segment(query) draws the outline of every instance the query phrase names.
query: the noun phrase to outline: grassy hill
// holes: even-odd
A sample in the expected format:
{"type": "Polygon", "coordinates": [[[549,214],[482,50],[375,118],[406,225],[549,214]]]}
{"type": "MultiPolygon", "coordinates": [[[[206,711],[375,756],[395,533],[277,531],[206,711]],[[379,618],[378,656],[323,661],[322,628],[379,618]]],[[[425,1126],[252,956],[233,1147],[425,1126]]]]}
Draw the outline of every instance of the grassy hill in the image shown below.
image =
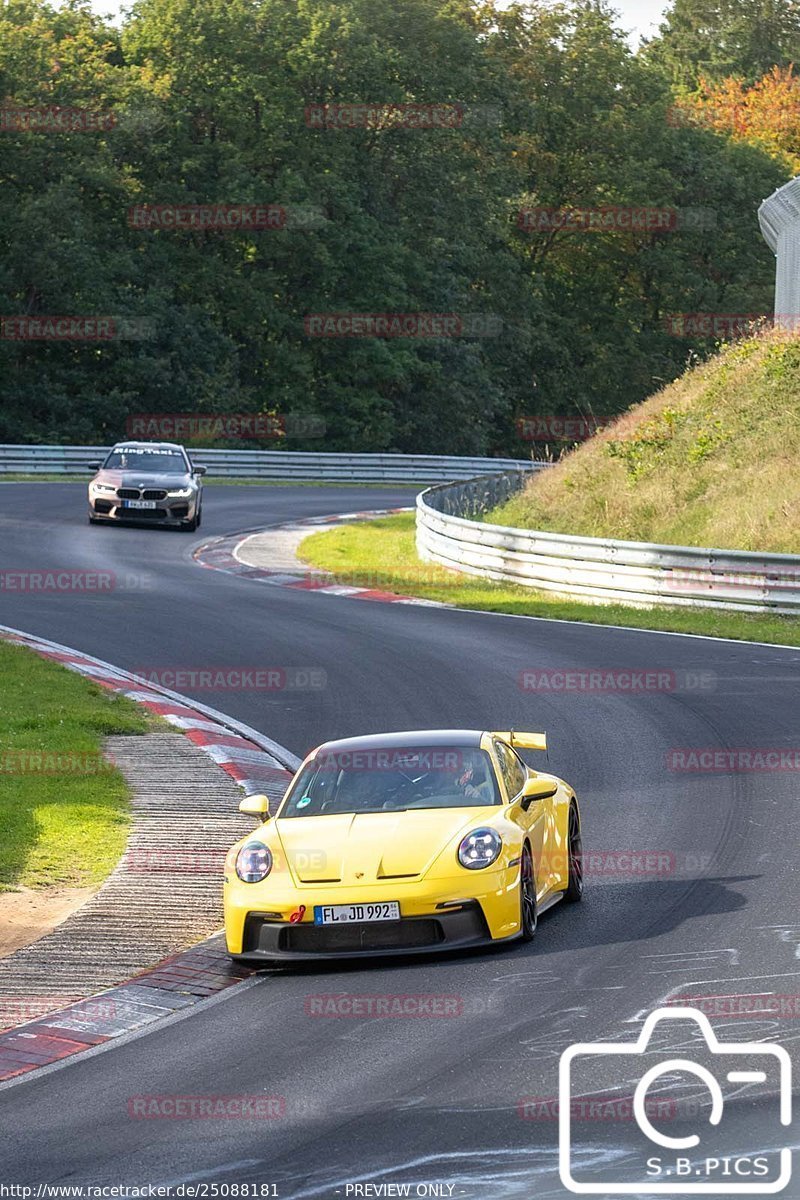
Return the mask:
{"type": "Polygon", "coordinates": [[[679,379],[634,408],[531,482],[526,490],[486,518],[500,524],[577,534],[688,545],[800,553],[800,339],[772,331],[726,347],[714,358],[690,369],[679,379]]]}

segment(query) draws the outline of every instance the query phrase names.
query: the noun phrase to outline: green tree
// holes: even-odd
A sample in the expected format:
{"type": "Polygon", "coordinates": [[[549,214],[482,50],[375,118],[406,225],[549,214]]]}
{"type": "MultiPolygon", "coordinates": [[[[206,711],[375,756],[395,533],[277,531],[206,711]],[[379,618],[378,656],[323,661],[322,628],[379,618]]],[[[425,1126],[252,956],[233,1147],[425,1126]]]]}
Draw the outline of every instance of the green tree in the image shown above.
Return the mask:
{"type": "Polygon", "coordinates": [[[702,77],[715,81],[734,74],[752,83],[776,65],[784,67],[798,61],[800,54],[800,5],[794,0],[673,0],[658,34],[647,46],[646,53],[650,60],[664,69],[669,78],[681,86],[692,89],[702,77]]]}

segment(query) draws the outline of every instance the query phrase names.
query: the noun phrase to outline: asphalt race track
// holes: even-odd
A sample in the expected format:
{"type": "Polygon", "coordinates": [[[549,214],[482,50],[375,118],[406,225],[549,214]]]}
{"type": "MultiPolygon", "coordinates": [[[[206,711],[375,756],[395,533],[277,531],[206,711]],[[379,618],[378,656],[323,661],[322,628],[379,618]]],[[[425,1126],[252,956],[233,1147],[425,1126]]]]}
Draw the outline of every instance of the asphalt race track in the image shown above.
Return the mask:
{"type": "MultiPolygon", "coordinates": [[[[519,1100],[557,1096],[559,1055],[571,1042],[632,1038],[643,1016],[672,995],[800,994],[800,915],[795,911],[799,776],[793,771],[684,773],[667,770],[666,753],[673,748],[797,748],[800,653],[795,650],[348,599],[287,590],[197,567],[190,551],[207,537],[308,516],[413,503],[412,489],[208,487],[202,529],[195,535],[149,529],[88,527],[82,484],[0,484],[0,569],[112,570],[123,585],[102,595],[0,592],[0,622],[67,644],[125,668],[306,667],[325,671],[326,687],[308,691],[184,691],[245,721],[299,754],[326,737],[427,726],[547,729],[551,768],[574,784],[582,801],[585,851],[658,853],[673,865],[655,874],[632,868],[589,872],[584,905],[558,906],[543,917],[534,943],[449,957],[273,971],[189,1017],[28,1082],[0,1090],[3,1183],[177,1184],[187,1181],[275,1184],[280,1199],[356,1195],[355,1182],[444,1186],[440,1194],[487,1200],[568,1196],[557,1175],[557,1121],[520,1119],[519,1100]],[[140,1120],[127,1115],[132,1095],[267,1095],[285,1097],[285,1116],[268,1121],[140,1120]],[[631,695],[525,692],[519,672],[531,668],[675,671],[678,689],[631,695]],[[308,997],[341,993],[456,996],[457,1018],[335,1019],[308,1016],[308,997]]],[[[748,1153],[788,1144],[768,1097],[729,1105],[713,1152],[748,1153]]],[[[588,1121],[581,1124],[581,1161],[616,1157],[624,1175],[630,1123],[588,1121]]],[[[714,1025],[731,1040],[777,1039],[791,1052],[797,1043],[800,1009],[790,1018],[731,1019],[714,1025]]],[[[631,1095],[631,1072],[610,1059],[603,1092],[631,1095]]],[[[797,1178],[781,1195],[800,1198],[797,1178]]]]}

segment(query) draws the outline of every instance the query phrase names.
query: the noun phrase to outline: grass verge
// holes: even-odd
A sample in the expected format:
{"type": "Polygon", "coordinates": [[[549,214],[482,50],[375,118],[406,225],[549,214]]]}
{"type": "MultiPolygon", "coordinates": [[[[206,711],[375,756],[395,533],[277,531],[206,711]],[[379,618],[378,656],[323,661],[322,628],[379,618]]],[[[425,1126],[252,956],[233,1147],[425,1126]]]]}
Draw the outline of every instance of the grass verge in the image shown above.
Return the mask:
{"type": "Polygon", "coordinates": [[[800,554],[800,474],[797,470],[800,445],[800,338],[776,330],[733,343],[613,422],[546,471],[537,473],[524,490],[486,518],[501,525],[595,537],[762,552],[800,554]]]}
{"type": "Polygon", "coordinates": [[[109,874],[124,850],[129,826],[129,790],[122,774],[102,758],[102,737],[113,734],[142,734],[155,726],[147,714],[130,700],[109,693],[85,678],[22,647],[0,641],[0,882],[0,891],[13,891],[15,887],[96,886],[109,874]],[[43,763],[47,770],[37,769],[32,755],[49,756],[43,763]]]}
{"type": "Polygon", "coordinates": [[[355,586],[365,586],[448,603],[456,607],[556,619],[730,638],[738,640],[800,645],[800,621],[790,617],[743,614],[680,608],[645,610],[617,604],[596,605],[552,597],[545,593],[522,587],[484,582],[437,565],[422,563],[416,555],[414,513],[409,513],[336,528],[311,535],[302,542],[298,554],[308,564],[333,572],[338,581],[355,586]]]}

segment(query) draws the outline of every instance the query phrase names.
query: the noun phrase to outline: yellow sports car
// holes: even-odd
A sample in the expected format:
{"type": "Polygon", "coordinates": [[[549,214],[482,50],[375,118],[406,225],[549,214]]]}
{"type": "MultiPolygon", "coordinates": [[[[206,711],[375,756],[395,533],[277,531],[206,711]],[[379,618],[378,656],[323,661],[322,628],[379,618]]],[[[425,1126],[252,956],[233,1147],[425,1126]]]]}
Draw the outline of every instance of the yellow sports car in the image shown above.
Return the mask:
{"type": "Polygon", "coordinates": [[[579,901],[583,891],[580,812],[574,792],[563,780],[527,768],[516,750],[546,750],[545,734],[446,730],[374,735],[325,743],[307,755],[272,818],[266,796],[248,796],[239,807],[261,821],[255,833],[235,844],[226,858],[224,896],[227,948],[233,958],[260,962],[443,950],[534,937],[538,916],[558,900],[579,901]]]}

